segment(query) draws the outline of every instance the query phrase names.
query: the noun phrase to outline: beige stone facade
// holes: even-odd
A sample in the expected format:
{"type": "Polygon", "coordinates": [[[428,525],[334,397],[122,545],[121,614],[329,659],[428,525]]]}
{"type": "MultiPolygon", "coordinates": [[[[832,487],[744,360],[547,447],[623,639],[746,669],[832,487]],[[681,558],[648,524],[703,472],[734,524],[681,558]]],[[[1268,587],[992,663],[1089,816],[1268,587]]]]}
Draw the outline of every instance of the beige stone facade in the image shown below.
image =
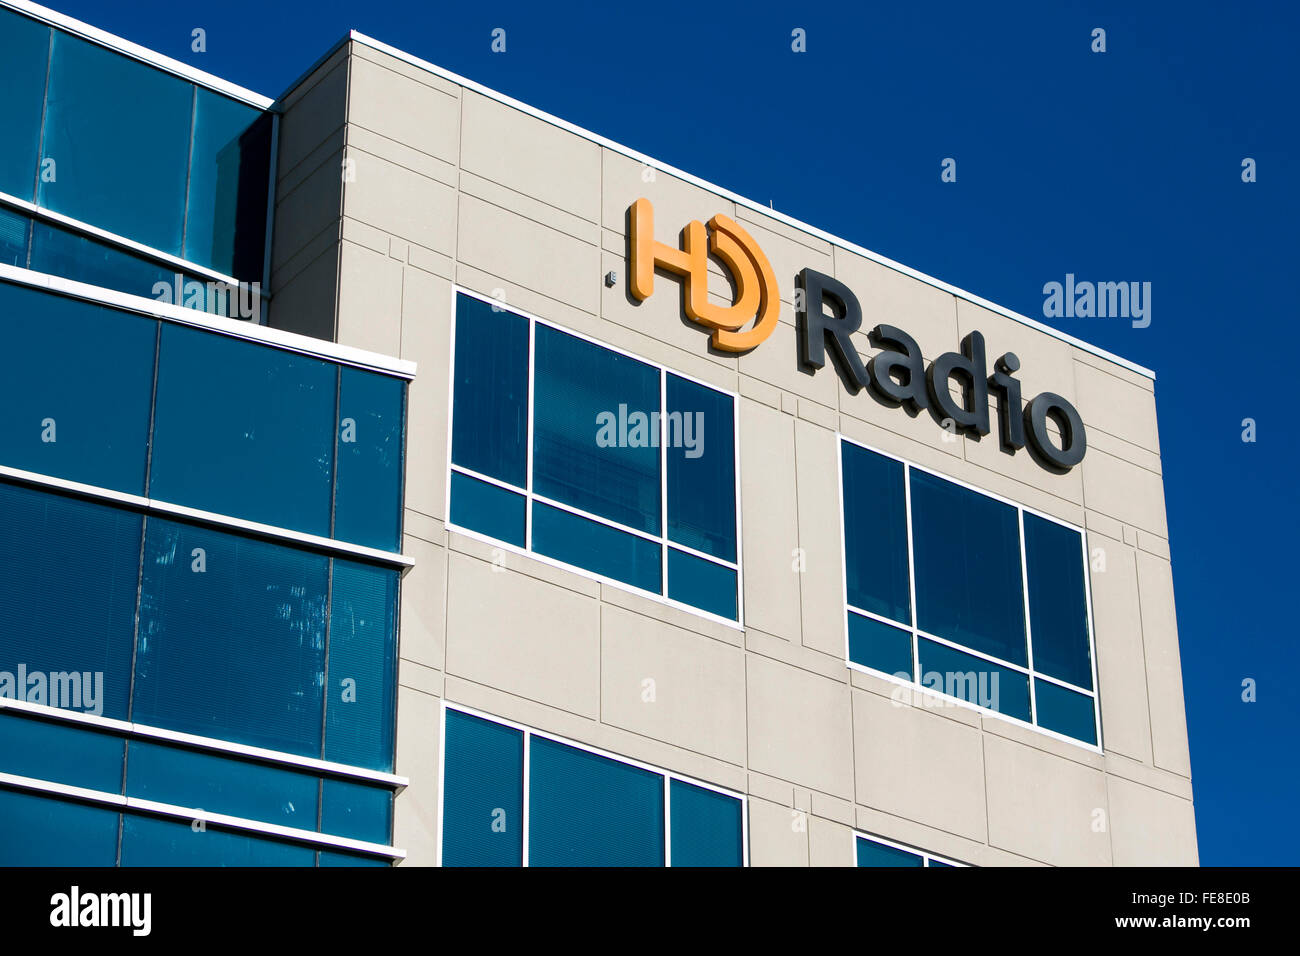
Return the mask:
{"type": "MultiPolygon", "coordinates": [[[[404,551],[416,560],[402,584],[397,771],[411,782],[397,800],[394,841],[412,866],[437,863],[441,703],[453,702],[746,794],[752,865],[853,865],[853,831],[873,834],[977,866],[1196,864],[1197,850],[1153,381],[1137,370],[660,169],[630,154],[353,36],[283,97],[272,268],[272,325],[411,360],[419,365],[409,398],[404,551]],[[510,306],[738,394],[744,629],[731,627],[515,553],[495,573],[492,546],[445,529],[452,308],[455,287],[502,299],[510,306]],[[893,684],[846,666],[836,433],[1083,528],[1090,553],[1105,552],[1091,579],[1103,747],[1097,752],[968,708],[896,706],[893,684]],[[928,415],[913,416],[847,390],[830,366],[811,376],[797,365],[793,277],[804,266],[835,276],[855,290],[869,326],[885,320],[912,333],[929,360],[978,327],[992,357],[1014,349],[1026,398],[1048,389],[1073,402],[1086,424],[1090,450],[1082,463],[1063,476],[998,450],[996,438],[950,440],[928,415]],[[654,203],[659,240],[670,241],[688,220],[730,215],[752,234],[773,263],[783,300],[780,326],[761,347],[740,356],[709,352],[706,331],[684,320],[674,279],[639,304],[627,292],[626,212],[642,195],[654,203]],[[640,695],[646,676],[659,688],[651,706],[640,695]],[[791,568],[796,548],[806,556],[802,573],[791,568]]],[[[729,302],[730,286],[715,263],[710,291],[729,302]]]]}

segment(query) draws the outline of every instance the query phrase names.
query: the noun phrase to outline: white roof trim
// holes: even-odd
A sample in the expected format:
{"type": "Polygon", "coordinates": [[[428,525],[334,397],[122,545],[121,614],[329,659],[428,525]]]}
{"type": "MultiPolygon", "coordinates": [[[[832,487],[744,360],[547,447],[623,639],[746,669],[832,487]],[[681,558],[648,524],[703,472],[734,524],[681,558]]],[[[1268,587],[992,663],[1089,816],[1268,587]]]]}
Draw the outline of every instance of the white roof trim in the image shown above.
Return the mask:
{"type": "Polygon", "coordinates": [[[500,102],[632,159],[690,183],[799,230],[1013,320],[1150,379],[1156,379],[1153,371],[1054,328],[902,264],[711,183],[459,75],[353,30],[349,35],[352,40],[500,102]]]}
{"type": "Polygon", "coordinates": [[[262,110],[268,109],[273,103],[272,99],[175,60],[28,0],[0,0],[0,7],[6,7],[180,77],[262,110]]]}

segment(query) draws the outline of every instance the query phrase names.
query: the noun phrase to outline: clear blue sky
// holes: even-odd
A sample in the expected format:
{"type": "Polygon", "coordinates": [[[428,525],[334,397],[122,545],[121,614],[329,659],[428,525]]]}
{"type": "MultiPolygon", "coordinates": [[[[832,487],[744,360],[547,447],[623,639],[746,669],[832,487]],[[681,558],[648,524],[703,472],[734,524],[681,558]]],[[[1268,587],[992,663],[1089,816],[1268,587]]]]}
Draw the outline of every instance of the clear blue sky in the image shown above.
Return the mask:
{"type": "Polygon", "coordinates": [[[1044,283],[1065,277],[1152,282],[1152,322],[1142,330],[1121,319],[1053,319],[1057,327],[1155,370],[1201,857],[1205,865],[1300,863],[1300,828],[1296,826],[1300,656],[1296,650],[1297,417],[1287,403],[1300,400],[1291,367],[1299,216],[1296,38],[1300,33],[1300,5],[1293,3],[858,3],[678,2],[588,3],[281,0],[50,0],[56,9],[270,96],[277,95],[352,27],[547,111],[1022,313],[1041,317],[1044,283]],[[207,30],[207,53],[190,52],[192,28],[207,30]],[[944,157],[957,159],[957,183],[939,181],[944,157]],[[1089,51],[1094,27],[1107,30],[1107,53],[1089,51]],[[490,32],[506,29],[506,54],[490,52],[490,32]],[[1257,160],[1258,182],[1241,182],[1244,157],[1257,160]],[[807,53],[791,52],[791,30],[806,30],[807,53]],[[1256,419],[1258,442],[1241,442],[1242,421],[1256,419]],[[1257,681],[1257,703],[1240,700],[1244,678],[1257,681]]]}

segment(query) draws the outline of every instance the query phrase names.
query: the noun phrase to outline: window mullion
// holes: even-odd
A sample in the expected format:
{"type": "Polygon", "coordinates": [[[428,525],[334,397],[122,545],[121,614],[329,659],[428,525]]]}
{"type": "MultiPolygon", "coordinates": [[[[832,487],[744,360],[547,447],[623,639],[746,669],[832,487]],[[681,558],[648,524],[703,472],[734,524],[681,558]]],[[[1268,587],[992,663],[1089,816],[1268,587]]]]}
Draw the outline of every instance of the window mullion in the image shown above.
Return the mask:
{"type": "Polygon", "coordinates": [[[533,457],[534,435],[534,410],[536,379],[535,359],[536,321],[529,319],[528,367],[528,388],[527,422],[525,439],[526,443],[526,475],[525,550],[531,552],[533,548],[532,537],[533,511],[533,457]]]}
{"type": "Polygon", "coordinates": [[[667,459],[668,453],[666,399],[666,370],[660,367],[659,424],[659,454],[661,505],[660,513],[661,521],[661,594],[668,596],[668,550],[667,459]]]}
{"type": "Polygon", "coordinates": [[[1022,509],[1017,508],[1020,559],[1022,575],[1022,595],[1024,610],[1024,626],[1023,633],[1026,645],[1027,665],[1029,676],[1030,722],[1037,726],[1036,696],[1034,674],[1033,649],[1028,587],[1028,578],[1024,524],[1024,513],[1022,509]]]}

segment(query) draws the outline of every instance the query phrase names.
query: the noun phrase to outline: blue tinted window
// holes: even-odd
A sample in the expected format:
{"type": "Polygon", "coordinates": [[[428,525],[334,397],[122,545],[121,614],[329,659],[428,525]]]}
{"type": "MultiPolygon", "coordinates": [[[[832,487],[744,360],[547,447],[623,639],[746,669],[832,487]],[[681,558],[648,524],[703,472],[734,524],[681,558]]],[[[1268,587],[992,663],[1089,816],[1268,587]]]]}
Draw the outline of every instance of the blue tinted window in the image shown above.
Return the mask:
{"type": "Polygon", "coordinates": [[[0,328],[6,344],[0,362],[0,463],[27,470],[136,494],[143,492],[157,323],[146,318],[23,287],[0,283],[0,328]]]}
{"type": "Polygon", "coordinates": [[[47,798],[29,793],[0,789],[0,866],[64,867],[109,867],[115,864],[117,846],[118,812],[104,808],[47,798]]]}
{"type": "Polygon", "coordinates": [[[921,855],[862,838],[856,838],[857,862],[858,867],[922,867],[925,859],[921,855]]]}
{"type": "Polygon", "coordinates": [[[919,629],[1014,663],[1024,665],[1027,659],[1024,626],[1024,601],[1017,511],[1013,507],[914,468],[911,483],[915,573],[919,629]]]}
{"type": "Polygon", "coordinates": [[[269,160],[269,121],[264,125],[261,111],[203,88],[196,88],[193,141],[190,163],[184,239],[184,257],[238,278],[257,278],[262,273],[269,160]]]}
{"type": "Polygon", "coordinates": [[[322,695],[328,559],[310,552],[150,517],[146,534],[133,710],[134,721],[309,756],[321,754],[322,695]]]}
{"type": "Polygon", "coordinates": [[[322,785],[322,813],[321,832],[329,834],[383,844],[390,843],[392,792],[384,787],[369,786],[340,779],[326,778],[322,785]]]}
{"type": "Polygon", "coordinates": [[[922,638],[918,648],[922,685],[979,706],[1028,722],[1031,718],[1027,676],[1021,672],[922,638]]]}
{"type": "Polygon", "coordinates": [[[525,547],[526,517],[526,499],[521,495],[454,471],[451,475],[451,521],[460,526],[520,547],[525,547]]]}
{"type": "Polygon", "coordinates": [[[53,175],[41,175],[37,201],[42,205],[168,253],[180,255],[194,93],[193,85],[121,55],[55,30],[42,157],[55,160],[53,175]]]}
{"type": "Polygon", "coordinates": [[[30,201],[34,194],[50,38],[50,28],[0,8],[0,78],[3,82],[4,95],[0,99],[0,129],[4,129],[4,144],[0,151],[0,191],[30,201]]]}
{"type": "Polygon", "coordinates": [[[534,735],[530,741],[530,784],[529,861],[531,866],[664,866],[664,779],[662,775],[534,735]]]}
{"type": "Polygon", "coordinates": [[[403,415],[406,384],[403,380],[345,366],[341,368],[339,415],[340,420],[334,538],[394,552],[400,548],[403,464],[403,415]]]}
{"type": "Polygon", "coordinates": [[[737,554],[736,527],[734,414],[732,397],[668,373],[666,377],[667,420],[665,424],[667,475],[668,535],[670,539],[698,551],[734,562],[737,554]]]}
{"type": "Polygon", "coordinates": [[[660,546],[655,542],[535,501],[533,508],[533,548],[536,552],[613,579],[656,593],[661,592],[662,560],[660,546]]]}
{"type": "Polygon", "coordinates": [[[207,294],[205,282],[187,273],[180,273],[181,286],[177,288],[177,272],[172,266],[126,252],[120,248],[68,229],[0,208],[0,262],[138,296],[233,317],[247,304],[233,295],[225,297],[207,294]],[[203,290],[204,294],[194,295],[196,289],[203,290]]]}
{"type": "Polygon", "coordinates": [[[33,225],[33,232],[30,268],[36,271],[54,275],[147,298],[158,298],[156,285],[163,282],[170,289],[174,289],[175,269],[125,253],[116,248],[37,220],[33,225]]]}
{"type": "Polygon", "coordinates": [[[848,619],[849,659],[863,666],[911,680],[913,676],[912,633],[849,611],[848,619]]]}
{"type": "Polygon", "coordinates": [[[739,618],[738,569],[719,566],[686,553],[688,548],[731,565],[738,560],[734,398],[616,351],[462,294],[457,300],[449,523],[735,621],[739,618]],[[522,491],[520,496],[457,470],[491,476],[522,491]],[[682,551],[663,552],[667,541],[682,544],[682,551]]]}
{"type": "Polygon", "coordinates": [[[469,296],[457,296],[452,463],[521,487],[527,485],[527,437],[529,320],[469,296]]]}
{"type": "Polygon", "coordinates": [[[1040,726],[1091,744],[1097,744],[1094,702],[1092,697],[1073,691],[1044,680],[1035,680],[1035,697],[1037,722],[1040,726]]]}
{"type": "Polygon", "coordinates": [[[0,206],[0,263],[21,268],[28,267],[28,241],[31,219],[0,206]]]}
{"type": "Polygon", "coordinates": [[[651,534],[660,533],[660,461],[658,436],[652,415],[660,410],[660,374],[654,367],[544,325],[536,325],[535,366],[533,491],[537,494],[651,534]]]}
{"type": "Polygon", "coordinates": [[[323,867],[390,867],[391,863],[388,859],[342,853],[321,851],[318,855],[318,866],[323,867]]]}
{"type": "Polygon", "coordinates": [[[1081,535],[1076,531],[1026,512],[1024,523],[1029,602],[1035,670],[1088,689],[1093,688],[1081,535]]]}
{"type": "Polygon", "coordinates": [[[127,796],[307,830],[316,830],[319,781],[314,776],[252,762],[230,759],[216,754],[159,745],[141,741],[131,741],[127,764],[127,796]]]}
{"type": "Polygon", "coordinates": [[[733,797],[675,779],[670,781],[671,862],[674,867],[737,867],[743,865],[743,831],[741,802],[733,797]]]}
{"type": "MultiPolygon", "coordinates": [[[[78,709],[117,719],[126,718],[139,565],[141,518],[135,514],[27,488],[0,484],[0,528],[4,529],[5,546],[0,549],[0,670],[17,676],[20,668],[30,673],[78,673],[90,676],[98,698],[92,707],[83,695],[78,709]],[[101,692],[95,675],[103,674],[101,692]]],[[[52,701],[45,685],[43,697],[36,698],[37,685],[29,683],[25,697],[35,703],[65,705],[75,701],[52,701]]]]}
{"type": "Polygon", "coordinates": [[[385,771],[392,770],[394,742],[395,626],[398,571],[336,560],[333,568],[331,612],[329,626],[329,686],[326,699],[325,759],[385,771]]]}
{"type": "Polygon", "coordinates": [[[103,733],[25,717],[0,711],[0,772],[34,778],[112,793],[121,793],[124,746],[122,739],[103,733]]]}
{"type": "Polygon", "coordinates": [[[845,442],[842,446],[843,494],[847,597],[849,605],[885,616],[905,624],[911,624],[908,572],[908,545],[903,464],[845,442]]]}
{"type": "Polygon", "coordinates": [[[669,547],[668,556],[668,597],[732,620],[737,619],[737,572],[731,569],[679,551],[669,547]]]}
{"type": "Polygon", "coordinates": [[[238,866],[315,866],[315,851],[307,847],[260,838],[214,828],[210,824],[204,829],[195,831],[190,822],[124,814],[121,853],[121,866],[155,866],[170,867],[193,866],[215,867],[238,866]]]}
{"type": "Polygon", "coordinates": [[[518,866],[522,864],[523,814],[523,732],[450,709],[445,712],[446,722],[443,787],[442,860],[443,866],[518,866]]]}
{"type": "Polygon", "coordinates": [[[325,536],[330,533],[337,367],[320,360],[214,333],[163,323],[150,483],[152,496],[209,511],[325,536]]]}

